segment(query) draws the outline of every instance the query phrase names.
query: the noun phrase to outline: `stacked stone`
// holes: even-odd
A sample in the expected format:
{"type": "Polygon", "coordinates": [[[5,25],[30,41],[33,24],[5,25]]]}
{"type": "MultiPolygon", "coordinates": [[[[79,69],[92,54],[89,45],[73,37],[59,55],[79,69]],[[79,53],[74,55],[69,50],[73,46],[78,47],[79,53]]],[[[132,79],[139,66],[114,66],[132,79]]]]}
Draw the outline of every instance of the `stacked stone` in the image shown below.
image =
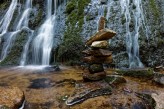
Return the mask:
{"type": "Polygon", "coordinates": [[[89,48],[86,50],[82,51],[82,53],[86,55],[83,59],[83,61],[89,64],[87,71],[85,71],[83,75],[83,79],[86,81],[95,81],[100,80],[106,77],[106,72],[104,71],[103,64],[108,64],[112,63],[112,52],[107,50],[109,46],[109,42],[108,40],[112,38],[112,37],[116,35],[116,32],[113,31],[109,29],[103,28],[105,27],[103,23],[105,23],[104,20],[106,18],[101,17],[99,23],[99,31],[95,34],[88,40],[87,40],[86,44],[89,48]]]}

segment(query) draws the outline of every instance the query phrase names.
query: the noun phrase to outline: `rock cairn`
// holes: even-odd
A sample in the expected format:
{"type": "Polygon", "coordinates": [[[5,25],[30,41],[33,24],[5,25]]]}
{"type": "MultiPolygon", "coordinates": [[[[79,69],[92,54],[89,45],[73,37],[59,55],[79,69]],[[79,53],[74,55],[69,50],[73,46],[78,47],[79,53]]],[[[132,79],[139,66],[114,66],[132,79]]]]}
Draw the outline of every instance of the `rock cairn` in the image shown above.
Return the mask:
{"type": "Polygon", "coordinates": [[[86,55],[85,56],[83,59],[83,61],[89,64],[89,66],[88,68],[83,75],[84,82],[85,81],[95,81],[100,80],[106,77],[106,72],[104,71],[103,64],[108,64],[112,63],[112,52],[108,50],[107,50],[109,46],[109,42],[108,40],[112,38],[112,37],[116,35],[116,32],[109,29],[105,28],[105,22],[104,17],[101,17],[99,23],[99,28],[98,26],[99,31],[90,38],[87,40],[86,44],[88,47],[89,48],[81,52],[86,55]]]}

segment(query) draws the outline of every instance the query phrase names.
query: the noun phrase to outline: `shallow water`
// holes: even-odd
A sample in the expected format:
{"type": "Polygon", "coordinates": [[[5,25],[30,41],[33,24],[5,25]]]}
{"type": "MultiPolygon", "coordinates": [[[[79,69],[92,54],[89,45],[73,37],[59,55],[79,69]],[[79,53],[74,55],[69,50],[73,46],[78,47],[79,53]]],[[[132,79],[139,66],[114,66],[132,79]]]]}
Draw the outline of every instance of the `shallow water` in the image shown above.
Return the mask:
{"type": "MultiPolygon", "coordinates": [[[[75,88],[75,82],[78,81],[82,81],[82,75],[83,71],[81,68],[77,67],[69,67],[61,66],[61,71],[56,71],[50,72],[43,70],[43,67],[32,67],[28,66],[30,67],[10,67],[0,68],[0,86],[14,86],[18,87],[24,91],[26,100],[25,107],[25,109],[78,109],[110,109],[111,107],[112,102],[120,102],[125,103],[129,102],[129,99],[133,99],[131,101],[138,99],[132,94],[124,95],[125,93],[122,89],[126,88],[133,91],[134,92],[150,92],[157,93],[164,92],[164,88],[161,88],[163,87],[157,85],[150,80],[133,78],[129,77],[125,77],[127,81],[127,83],[117,86],[114,90],[112,95],[101,96],[89,99],[79,104],[72,106],[66,106],[64,97],[66,96],[70,96],[74,90],[75,88]]],[[[114,71],[110,69],[106,69],[107,73],[110,74],[114,72],[114,71]]]]}

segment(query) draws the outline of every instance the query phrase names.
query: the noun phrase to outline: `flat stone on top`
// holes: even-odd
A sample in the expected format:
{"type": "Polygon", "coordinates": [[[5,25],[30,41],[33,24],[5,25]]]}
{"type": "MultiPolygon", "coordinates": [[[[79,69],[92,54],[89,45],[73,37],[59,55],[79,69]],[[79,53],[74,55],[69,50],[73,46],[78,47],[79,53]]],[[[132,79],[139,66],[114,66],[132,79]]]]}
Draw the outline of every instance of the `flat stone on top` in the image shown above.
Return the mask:
{"type": "Polygon", "coordinates": [[[86,45],[90,45],[93,43],[91,42],[97,41],[108,40],[115,36],[116,34],[116,32],[112,30],[108,29],[103,29],[101,30],[95,34],[88,40],[87,39],[86,45]]]}

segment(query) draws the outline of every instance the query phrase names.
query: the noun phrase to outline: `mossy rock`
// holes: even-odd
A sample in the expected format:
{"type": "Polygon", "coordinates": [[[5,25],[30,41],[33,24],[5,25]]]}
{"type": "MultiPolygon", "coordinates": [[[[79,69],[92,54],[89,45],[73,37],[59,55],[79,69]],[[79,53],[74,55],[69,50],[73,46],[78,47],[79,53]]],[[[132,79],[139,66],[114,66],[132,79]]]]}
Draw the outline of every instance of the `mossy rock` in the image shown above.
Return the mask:
{"type": "Polygon", "coordinates": [[[122,75],[134,77],[139,77],[143,78],[144,77],[149,78],[153,77],[154,74],[153,69],[149,68],[145,68],[141,69],[117,69],[116,71],[118,75],[122,75]]]}
{"type": "Polygon", "coordinates": [[[1,66],[10,65],[19,65],[20,59],[23,51],[24,45],[26,42],[28,34],[27,32],[23,30],[23,31],[17,34],[15,38],[15,42],[14,40],[13,45],[10,52],[9,52],[7,56],[0,64],[1,66]]]}
{"type": "Polygon", "coordinates": [[[114,75],[107,75],[105,79],[104,80],[109,84],[116,85],[124,83],[126,83],[125,77],[124,79],[122,76],[114,75]]]}

